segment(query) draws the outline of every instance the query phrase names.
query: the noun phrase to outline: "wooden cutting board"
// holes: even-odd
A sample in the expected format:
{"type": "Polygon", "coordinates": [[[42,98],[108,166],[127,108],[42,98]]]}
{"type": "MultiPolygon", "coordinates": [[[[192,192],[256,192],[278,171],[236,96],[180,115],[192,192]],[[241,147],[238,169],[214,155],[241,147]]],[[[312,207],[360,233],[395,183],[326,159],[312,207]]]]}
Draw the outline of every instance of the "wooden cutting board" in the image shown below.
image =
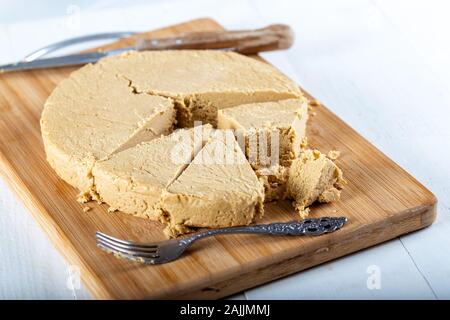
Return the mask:
{"type": "MultiPolygon", "coordinates": [[[[75,200],[78,192],[59,178],[46,161],[40,131],[39,120],[44,102],[58,82],[69,75],[76,68],[65,68],[6,74],[0,75],[0,163],[3,176],[19,196],[59,250],[71,264],[80,267],[82,280],[96,298],[220,298],[319,264],[430,225],[436,217],[436,197],[421,184],[323,106],[315,108],[309,124],[308,134],[310,145],[326,152],[332,149],[340,150],[342,154],[338,161],[348,181],[340,202],[312,207],[312,216],[348,216],[349,223],[340,231],[319,237],[275,237],[256,235],[230,235],[206,239],[197,243],[183,258],[165,265],[147,266],[117,259],[98,249],[95,244],[94,233],[99,230],[121,238],[143,241],[164,240],[161,224],[119,213],[107,213],[107,206],[90,203],[91,210],[83,213],[82,206],[75,200]]],[[[201,19],[147,33],[140,36],[170,36],[189,31],[220,30],[221,26],[209,19],[201,19]]],[[[297,217],[289,202],[267,204],[265,217],[260,222],[288,221],[297,217]]],[[[131,44],[132,40],[122,40],[113,47],[131,44]]]]}

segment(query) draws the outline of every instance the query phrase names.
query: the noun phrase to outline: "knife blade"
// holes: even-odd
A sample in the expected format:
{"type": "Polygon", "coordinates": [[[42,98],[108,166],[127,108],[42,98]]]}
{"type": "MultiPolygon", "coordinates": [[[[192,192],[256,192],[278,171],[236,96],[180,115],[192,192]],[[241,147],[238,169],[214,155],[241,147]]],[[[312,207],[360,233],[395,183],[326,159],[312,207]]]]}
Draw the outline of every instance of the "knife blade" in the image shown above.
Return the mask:
{"type": "Polygon", "coordinates": [[[134,47],[127,47],[123,48],[105,51],[100,51],[87,53],[75,54],[57,57],[47,58],[40,59],[27,62],[28,61],[22,61],[14,63],[4,65],[0,66],[0,73],[3,73],[17,71],[21,71],[39,69],[54,67],[62,67],[71,66],[95,62],[104,57],[110,56],[118,54],[135,49],[134,47]]]}

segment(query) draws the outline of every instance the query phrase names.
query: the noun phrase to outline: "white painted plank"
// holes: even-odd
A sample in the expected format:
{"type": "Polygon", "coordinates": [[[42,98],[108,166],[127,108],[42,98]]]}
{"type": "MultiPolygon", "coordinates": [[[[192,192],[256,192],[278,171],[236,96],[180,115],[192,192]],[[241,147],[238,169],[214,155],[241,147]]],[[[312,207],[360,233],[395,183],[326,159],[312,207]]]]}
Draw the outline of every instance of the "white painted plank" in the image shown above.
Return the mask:
{"type": "MultiPolygon", "coordinates": [[[[40,48],[55,42],[87,34],[130,30],[128,22],[123,16],[119,10],[113,10],[102,13],[102,19],[98,19],[98,13],[92,12],[84,12],[78,7],[74,5],[68,7],[61,17],[40,20],[24,21],[12,23],[8,26],[10,33],[14,35],[11,40],[11,44],[16,59],[20,59],[29,53],[40,48]]],[[[101,44],[101,42],[92,42],[84,44],[72,46],[65,50],[60,50],[56,54],[61,54],[78,51],[86,48],[101,44]]]]}
{"type": "Polygon", "coordinates": [[[1,179],[0,184],[0,226],[0,299],[74,299],[74,291],[67,287],[66,283],[68,279],[68,265],[54,248],[27,210],[17,200],[1,179]]]}
{"type": "Polygon", "coordinates": [[[395,150],[397,160],[434,191],[439,201],[437,222],[425,232],[415,233],[401,238],[403,244],[421,272],[440,299],[450,299],[450,278],[449,274],[450,256],[450,169],[447,162],[450,157],[449,141],[450,137],[450,111],[448,107],[450,103],[450,79],[448,75],[450,71],[450,43],[442,40],[448,37],[449,23],[448,14],[450,6],[449,1],[416,1],[408,2],[408,11],[397,2],[381,0],[375,2],[384,15],[388,18],[417,55],[414,57],[424,65],[424,71],[422,77],[428,79],[430,85],[424,88],[420,86],[411,87],[406,93],[403,102],[411,101],[417,105],[417,121],[411,121],[408,126],[402,126],[405,135],[414,142],[414,148],[408,148],[408,144],[405,138],[401,140],[397,138],[391,139],[389,148],[395,150]],[[430,119],[428,123],[421,123],[422,118],[430,119]],[[426,109],[425,113],[420,111],[421,107],[426,109]],[[417,130],[414,125],[423,130],[417,130]]]}
{"type": "Polygon", "coordinates": [[[254,289],[246,290],[246,296],[249,300],[258,299],[316,299],[320,300],[331,299],[435,299],[433,293],[411,261],[409,257],[398,240],[394,240],[387,243],[319,266],[254,289]]]}
{"type": "Polygon", "coordinates": [[[247,300],[247,299],[244,293],[238,293],[240,294],[236,294],[226,298],[228,300],[247,300]]]}
{"type": "Polygon", "coordinates": [[[0,55],[0,64],[5,63],[6,63],[13,60],[14,58],[14,52],[13,54],[11,43],[11,39],[9,33],[9,28],[6,26],[0,24],[0,43],[2,43],[2,48],[0,55]]]}
{"type": "Polygon", "coordinates": [[[132,17],[132,28],[139,30],[147,30],[165,25],[174,24],[184,21],[201,17],[210,17],[216,20],[227,28],[254,28],[257,22],[263,23],[254,12],[254,8],[247,0],[241,1],[223,1],[219,3],[207,0],[197,0],[189,3],[182,0],[177,0],[173,1],[161,1],[160,3],[151,5],[145,4],[132,7],[127,10],[127,16],[132,17]]]}

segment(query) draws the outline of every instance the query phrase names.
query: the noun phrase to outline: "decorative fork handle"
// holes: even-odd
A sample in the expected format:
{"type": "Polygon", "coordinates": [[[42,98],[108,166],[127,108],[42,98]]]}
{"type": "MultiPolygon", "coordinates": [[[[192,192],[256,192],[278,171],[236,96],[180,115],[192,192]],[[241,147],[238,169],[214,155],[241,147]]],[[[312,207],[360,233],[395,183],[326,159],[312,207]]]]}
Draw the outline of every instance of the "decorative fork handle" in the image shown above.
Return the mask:
{"type": "Polygon", "coordinates": [[[316,236],[335,231],[343,227],[343,226],[347,221],[347,217],[323,217],[319,218],[311,218],[300,221],[294,221],[283,223],[276,223],[255,225],[239,227],[234,227],[218,229],[213,229],[197,233],[191,236],[179,240],[181,245],[187,245],[192,243],[197,240],[210,236],[226,234],[259,234],[282,235],[292,235],[296,236],[305,235],[311,235],[316,236]]]}

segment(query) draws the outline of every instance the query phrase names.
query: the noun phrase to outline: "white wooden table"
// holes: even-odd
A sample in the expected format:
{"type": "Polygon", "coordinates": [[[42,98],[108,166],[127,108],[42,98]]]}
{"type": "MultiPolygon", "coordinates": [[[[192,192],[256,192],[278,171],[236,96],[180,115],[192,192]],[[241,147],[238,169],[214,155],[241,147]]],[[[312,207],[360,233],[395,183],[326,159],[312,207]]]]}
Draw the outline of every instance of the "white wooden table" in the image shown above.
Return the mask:
{"type": "MultiPolygon", "coordinates": [[[[254,28],[277,22],[290,24],[296,31],[297,41],[290,51],[264,54],[267,59],[299,83],[434,192],[439,200],[438,219],[431,227],[372,248],[239,294],[235,298],[252,299],[414,298],[439,299],[450,298],[450,64],[449,18],[450,6],[448,1],[403,1],[381,0],[311,1],[258,0],[213,2],[205,0],[185,1],[133,1],[129,6],[115,0],[106,0],[91,4],[87,1],[53,0],[38,2],[11,0],[0,4],[0,64],[23,58],[25,54],[49,43],[78,35],[117,30],[147,30],[199,17],[212,17],[228,28],[254,28]]],[[[76,272],[62,258],[22,205],[0,179],[0,298],[75,299],[90,299],[89,293],[75,281],[76,272]]]]}

